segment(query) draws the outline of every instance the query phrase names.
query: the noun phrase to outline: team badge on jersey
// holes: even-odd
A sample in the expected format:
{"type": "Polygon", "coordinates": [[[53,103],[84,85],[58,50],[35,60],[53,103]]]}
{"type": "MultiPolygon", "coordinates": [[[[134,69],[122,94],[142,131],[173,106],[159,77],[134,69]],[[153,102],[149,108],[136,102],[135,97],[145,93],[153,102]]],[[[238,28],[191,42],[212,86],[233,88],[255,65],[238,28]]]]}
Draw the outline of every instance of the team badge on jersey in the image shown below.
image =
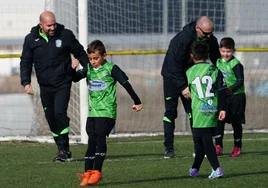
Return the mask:
{"type": "Polygon", "coordinates": [[[102,72],[102,77],[104,77],[108,74],[106,72],[102,72]]]}
{"type": "Polygon", "coordinates": [[[62,48],[62,40],[58,39],[55,41],[56,47],[60,48],[61,46],[62,48]]]}

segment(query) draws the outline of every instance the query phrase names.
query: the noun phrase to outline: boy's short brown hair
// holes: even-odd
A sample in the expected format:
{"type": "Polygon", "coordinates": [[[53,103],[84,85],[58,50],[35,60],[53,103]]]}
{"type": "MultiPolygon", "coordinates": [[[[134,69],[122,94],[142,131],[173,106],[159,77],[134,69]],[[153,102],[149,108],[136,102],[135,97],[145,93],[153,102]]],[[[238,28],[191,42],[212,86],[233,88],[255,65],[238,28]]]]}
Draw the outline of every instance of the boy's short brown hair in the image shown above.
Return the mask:
{"type": "Polygon", "coordinates": [[[99,51],[99,54],[103,56],[106,52],[106,50],[104,44],[99,40],[95,40],[93,41],[88,45],[87,52],[89,54],[96,52],[94,51],[99,51]]]}
{"type": "Polygon", "coordinates": [[[220,42],[220,48],[225,47],[223,48],[231,49],[235,49],[235,43],[233,39],[229,37],[224,37],[226,38],[222,38],[220,42]]]}

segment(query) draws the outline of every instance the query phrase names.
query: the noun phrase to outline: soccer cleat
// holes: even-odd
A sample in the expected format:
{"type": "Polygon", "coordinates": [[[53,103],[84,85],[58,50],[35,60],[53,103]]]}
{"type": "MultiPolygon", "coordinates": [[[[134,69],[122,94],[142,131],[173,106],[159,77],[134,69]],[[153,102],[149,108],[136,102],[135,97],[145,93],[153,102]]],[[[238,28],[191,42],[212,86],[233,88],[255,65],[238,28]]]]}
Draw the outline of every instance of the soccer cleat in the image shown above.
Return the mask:
{"type": "Polygon", "coordinates": [[[80,184],[81,187],[84,187],[89,185],[88,181],[92,174],[92,170],[88,170],[87,172],[84,172],[84,174],[77,174],[77,175],[80,181],[81,180],[82,180],[80,184]]]}
{"type": "Polygon", "coordinates": [[[68,151],[66,152],[67,156],[67,161],[70,162],[73,160],[71,151],[68,151]]]}
{"type": "Polygon", "coordinates": [[[70,151],[60,150],[62,151],[59,151],[57,155],[53,160],[55,162],[68,162],[72,161],[72,155],[70,151]]]}
{"type": "Polygon", "coordinates": [[[198,174],[198,170],[195,168],[190,168],[189,171],[189,175],[192,177],[196,177],[198,174]]]}
{"type": "Polygon", "coordinates": [[[87,184],[88,182],[88,185],[94,185],[98,183],[98,182],[102,180],[102,173],[101,172],[97,170],[93,170],[91,173],[90,179],[89,177],[87,184]]]}
{"type": "Polygon", "coordinates": [[[231,152],[230,156],[232,157],[236,157],[240,155],[242,151],[242,149],[236,146],[233,148],[232,154],[231,152]]]}
{"type": "Polygon", "coordinates": [[[216,155],[222,155],[223,153],[223,149],[220,145],[216,145],[215,147],[216,153],[216,155]]]}
{"type": "Polygon", "coordinates": [[[218,167],[214,172],[213,168],[212,171],[210,175],[208,177],[209,179],[213,179],[222,177],[223,176],[223,172],[221,167],[218,167]]]}
{"type": "Polygon", "coordinates": [[[173,150],[166,150],[164,155],[164,159],[175,158],[175,154],[173,150]]]}

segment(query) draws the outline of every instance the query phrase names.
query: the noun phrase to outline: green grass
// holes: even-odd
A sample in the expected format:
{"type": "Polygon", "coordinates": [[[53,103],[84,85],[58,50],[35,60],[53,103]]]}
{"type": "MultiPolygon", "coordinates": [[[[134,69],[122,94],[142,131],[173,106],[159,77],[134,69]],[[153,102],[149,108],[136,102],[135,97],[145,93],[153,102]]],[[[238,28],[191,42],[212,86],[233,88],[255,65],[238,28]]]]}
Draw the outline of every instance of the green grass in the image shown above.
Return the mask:
{"type": "MultiPolygon", "coordinates": [[[[224,187],[228,188],[237,187],[249,188],[268,187],[268,134],[244,134],[243,149],[243,153],[240,157],[232,158],[228,156],[232,149],[233,142],[232,135],[226,135],[224,141],[224,155],[219,157],[219,160],[224,172],[224,177],[219,179],[210,180],[206,177],[211,173],[211,168],[207,160],[204,160],[197,178],[189,178],[188,171],[192,164],[193,160],[192,154],[193,150],[193,144],[190,136],[175,136],[176,159],[163,160],[163,137],[115,138],[108,138],[108,153],[103,168],[104,180],[94,187],[108,187],[119,188],[124,187],[143,188],[152,188],[196,187],[200,188],[205,187],[224,187]]],[[[52,159],[55,155],[56,149],[54,144],[15,142],[0,142],[0,187],[7,188],[72,188],[79,187],[80,182],[76,176],[76,172],[82,172],[84,168],[83,158],[87,145],[72,145],[71,149],[76,162],[66,163],[53,163],[52,159]]]]}

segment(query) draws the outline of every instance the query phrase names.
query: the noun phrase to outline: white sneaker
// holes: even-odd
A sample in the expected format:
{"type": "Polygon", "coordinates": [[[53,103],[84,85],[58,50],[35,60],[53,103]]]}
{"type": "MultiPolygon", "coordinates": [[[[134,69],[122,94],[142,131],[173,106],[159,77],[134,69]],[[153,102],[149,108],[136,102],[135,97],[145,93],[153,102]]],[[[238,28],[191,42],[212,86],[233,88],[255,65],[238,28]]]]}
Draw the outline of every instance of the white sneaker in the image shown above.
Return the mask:
{"type": "Polygon", "coordinates": [[[212,171],[210,175],[208,177],[209,179],[213,179],[218,178],[223,176],[223,172],[221,167],[218,167],[214,172],[213,168],[212,171]]]}

